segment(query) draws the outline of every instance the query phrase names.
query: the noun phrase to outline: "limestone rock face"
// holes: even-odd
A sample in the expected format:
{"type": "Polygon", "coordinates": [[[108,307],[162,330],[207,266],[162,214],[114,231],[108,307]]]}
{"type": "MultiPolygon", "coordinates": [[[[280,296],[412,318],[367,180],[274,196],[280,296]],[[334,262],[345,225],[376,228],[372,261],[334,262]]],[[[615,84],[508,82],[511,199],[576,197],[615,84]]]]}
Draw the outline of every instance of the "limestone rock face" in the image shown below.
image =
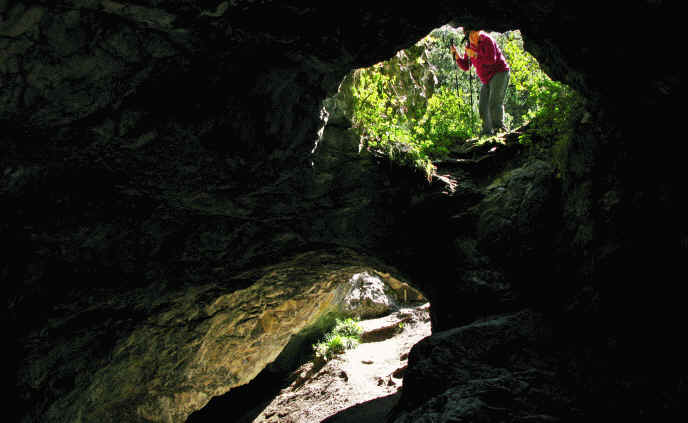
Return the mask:
{"type": "Polygon", "coordinates": [[[51,331],[64,331],[68,325],[81,325],[79,336],[52,346],[42,334],[31,334],[25,341],[28,346],[19,386],[38,388],[42,383],[57,382],[58,374],[72,373],[71,387],[54,386],[54,398],[42,398],[48,404],[41,421],[101,421],[105,422],[140,421],[180,422],[215,396],[225,393],[233,387],[247,383],[278,356],[293,337],[303,331],[325,331],[324,322],[347,311],[363,314],[371,308],[352,308],[351,293],[360,286],[359,280],[385,268],[348,250],[340,249],[331,251],[315,251],[301,254],[279,263],[236,275],[227,283],[206,284],[162,291],[139,290],[134,297],[91,299],[90,309],[109,315],[107,323],[102,325],[85,315],[88,311],[65,312],[64,318],[51,322],[51,331]],[[110,345],[101,345],[101,355],[85,354],[84,345],[96,342],[105,343],[107,329],[120,327],[136,313],[139,317],[122,336],[109,339],[110,345]],[[57,366],[56,360],[63,356],[68,348],[71,362],[57,366]]]}
{"type": "Polygon", "coordinates": [[[477,236],[480,243],[491,248],[498,248],[504,251],[504,255],[514,254],[526,255],[521,245],[514,244],[513,240],[522,240],[531,246],[536,243],[526,241],[533,233],[544,230],[536,225],[544,226],[549,223],[547,210],[548,202],[553,202],[556,196],[551,193],[554,183],[554,171],[552,165],[543,161],[532,161],[521,167],[507,172],[499,177],[487,188],[485,197],[480,204],[479,219],[477,223],[477,236]]]}
{"type": "Polygon", "coordinates": [[[390,291],[385,285],[380,277],[366,273],[360,273],[353,276],[350,281],[352,285],[352,289],[344,299],[344,309],[350,312],[350,314],[363,318],[369,318],[378,317],[390,313],[396,309],[397,305],[394,299],[389,296],[386,291],[390,291]]]}
{"type": "Polygon", "coordinates": [[[543,263],[541,258],[551,251],[553,243],[552,236],[561,225],[559,195],[552,164],[541,160],[532,160],[519,167],[506,171],[498,176],[486,189],[484,198],[477,207],[476,235],[477,247],[490,256],[500,258],[501,265],[521,274],[519,278],[519,289],[530,292],[555,290],[546,276],[550,270],[550,263],[543,263]]]}
{"type": "MultiPolygon", "coordinates": [[[[398,94],[399,106],[390,106],[398,112],[405,114],[408,109],[419,109],[424,106],[432,95],[438,82],[435,70],[429,64],[426,48],[422,42],[396,53],[393,57],[379,65],[382,74],[391,78],[394,92],[398,94]]],[[[353,74],[354,83],[358,78],[358,74],[353,74]]]]}
{"type": "Polygon", "coordinates": [[[364,272],[353,275],[349,282],[350,288],[343,301],[342,313],[367,319],[386,315],[398,310],[400,306],[407,304],[418,304],[426,301],[425,296],[415,288],[389,274],[378,272],[372,273],[364,272]]]}

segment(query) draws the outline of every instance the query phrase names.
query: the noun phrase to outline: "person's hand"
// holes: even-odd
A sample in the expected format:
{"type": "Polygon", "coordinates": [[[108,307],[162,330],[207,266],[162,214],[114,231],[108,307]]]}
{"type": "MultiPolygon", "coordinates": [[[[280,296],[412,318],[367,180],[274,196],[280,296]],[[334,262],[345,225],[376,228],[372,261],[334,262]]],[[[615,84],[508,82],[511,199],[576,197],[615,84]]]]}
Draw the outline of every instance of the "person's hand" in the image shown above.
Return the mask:
{"type": "Polygon", "coordinates": [[[476,58],[477,56],[477,52],[474,50],[468,47],[466,47],[465,50],[467,55],[472,58],[476,58]]]}

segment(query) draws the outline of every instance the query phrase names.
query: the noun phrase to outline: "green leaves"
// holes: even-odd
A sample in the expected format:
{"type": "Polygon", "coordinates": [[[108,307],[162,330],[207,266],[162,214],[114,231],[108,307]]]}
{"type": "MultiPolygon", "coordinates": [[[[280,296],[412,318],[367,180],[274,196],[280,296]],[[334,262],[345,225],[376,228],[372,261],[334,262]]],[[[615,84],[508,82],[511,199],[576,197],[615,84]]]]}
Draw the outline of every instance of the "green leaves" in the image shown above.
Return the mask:
{"type": "MultiPolygon", "coordinates": [[[[462,39],[462,32],[446,26],[434,31],[407,51],[397,54],[397,58],[411,58],[416,70],[415,76],[410,73],[408,65],[389,65],[379,63],[369,68],[357,70],[354,75],[354,127],[358,129],[363,142],[368,148],[384,153],[397,162],[423,170],[430,179],[434,169],[431,161],[445,158],[452,145],[477,136],[481,123],[477,110],[480,81],[474,77],[472,89],[468,73],[460,71],[455,64],[448,47],[448,39],[462,39]],[[418,79],[417,67],[422,67],[435,83],[429,88],[401,81],[405,76],[418,79]],[[471,107],[471,95],[475,103],[471,107]]],[[[511,69],[511,78],[505,101],[505,122],[511,127],[520,126],[535,119],[545,128],[550,127],[554,132],[567,121],[568,103],[575,102],[575,93],[563,84],[551,80],[540,68],[535,58],[524,50],[519,31],[513,31],[505,34],[492,33],[506,57],[511,69]]]]}
{"type": "MultiPolygon", "coordinates": [[[[422,118],[417,122],[418,126],[415,132],[418,136],[423,137],[426,144],[426,149],[433,158],[441,158],[442,153],[446,153],[448,147],[453,143],[467,139],[475,135],[474,130],[471,126],[471,114],[474,113],[464,99],[449,88],[442,87],[429,99],[427,108],[422,118]]],[[[473,116],[473,121],[477,120],[478,116],[473,116]]]]}
{"type": "Polygon", "coordinates": [[[313,345],[316,357],[324,359],[326,361],[332,358],[337,354],[342,353],[348,349],[354,349],[360,342],[360,337],[363,331],[358,322],[350,318],[344,320],[336,319],[335,327],[325,335],[322,341],[313,345]]]}
{"type": "Polygon", "coordinates": [[[562,128],[563,122],[567,121],[572,107],[581,101],[579,96],[567,86],[551,79],[541,70],[535,58],[523,49],[523,42],[520,36],[514,37],[506,37],[502,42],[502,49],[511,68],[511,75],[509,91],[505,103],[506,110],[512,115],[513,123],[517,126],[536,120],[541,129],[552,128],[550,135],[562,128]]]}
{"type": "Polygon", "coordinates": [[[351,337],[360,338],[363,330],[356,320],[349,318],[342,320],[336,319],[335,329],[333,329],[333,333],[347,337],[351,337]]]}

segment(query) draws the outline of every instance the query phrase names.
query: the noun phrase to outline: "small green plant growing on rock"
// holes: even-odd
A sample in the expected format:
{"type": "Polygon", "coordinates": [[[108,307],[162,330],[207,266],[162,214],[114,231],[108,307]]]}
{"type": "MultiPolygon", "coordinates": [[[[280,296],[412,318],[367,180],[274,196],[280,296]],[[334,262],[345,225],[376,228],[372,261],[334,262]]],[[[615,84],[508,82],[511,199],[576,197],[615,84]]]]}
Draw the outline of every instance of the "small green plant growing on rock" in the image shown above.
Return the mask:
{"type": "Polygon", "coordinates": [[[313,345],[316,358],[326,361],[330,360],[336,355],[342,353],[347,350],[355,348],[360,342],[363,330],[356,320],[348,318],[343,320],[337,319],[334,328],[324,336],[323,340],[313,345]]]}

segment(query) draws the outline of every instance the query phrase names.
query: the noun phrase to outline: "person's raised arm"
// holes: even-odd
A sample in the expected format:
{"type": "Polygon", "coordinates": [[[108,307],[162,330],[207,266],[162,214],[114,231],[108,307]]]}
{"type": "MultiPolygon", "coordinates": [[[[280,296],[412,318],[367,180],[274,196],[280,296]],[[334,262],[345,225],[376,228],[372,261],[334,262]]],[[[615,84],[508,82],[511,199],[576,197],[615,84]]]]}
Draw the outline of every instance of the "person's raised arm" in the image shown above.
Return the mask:
{"type": "Polygon", "coordinates": [[[461,57],[457,51],[454,45],[452,45],[451,48],[452,53],[454,57],[455,61],[461,70],[468,71],[471,65],[468,55],[461,57]]]}

